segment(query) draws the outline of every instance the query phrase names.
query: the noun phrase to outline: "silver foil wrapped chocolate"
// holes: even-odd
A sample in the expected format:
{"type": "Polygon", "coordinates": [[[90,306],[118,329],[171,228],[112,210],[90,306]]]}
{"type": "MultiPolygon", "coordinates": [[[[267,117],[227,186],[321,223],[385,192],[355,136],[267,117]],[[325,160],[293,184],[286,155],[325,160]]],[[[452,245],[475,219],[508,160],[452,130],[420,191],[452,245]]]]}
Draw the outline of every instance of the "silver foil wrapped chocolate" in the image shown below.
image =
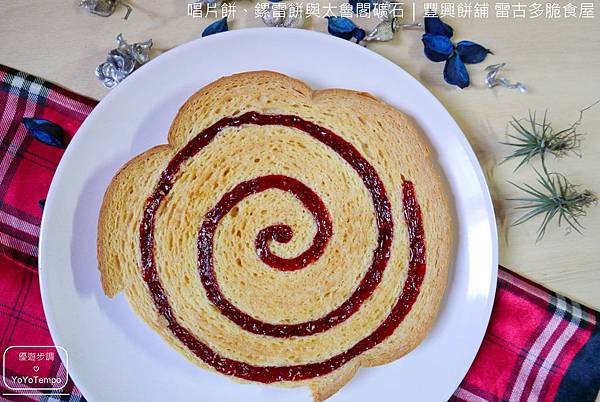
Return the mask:
{"type": "Polygon", "coordinates": [[[493,88],[497,86],[501,86],[510,89],[518,89],[520,92],[525,93],[528,91],[527,87],[520,82],[513,83],[506,78],[498,75],[501,69],[506,66],[506,63],[500,63],[498,64],[490,65],[485,68],[486,73],[485,83],[489,88],[493,88]]]}
{"type": "Polygon", "coordinates": [[[90,13],[101,16],[107,17],[113,14],[118,4],[121,4],[128,9],[124,17],[125,21],[128,18],[132,10],[132,8],[127,4],[122,3],[118,0],[80,0],[80,6],[86,8],[90,13]]]}
{"type": "Polygon", "coordinates": [[[399,19],[398,12],[403,7],[401,3],[392,2],[389,0],[378,0],[375,2],[376,10],[380,10],[376,14],[381,21],[364,39],[366,41],[389,41],[393,39],[396,32],[401,29],[421,29],[421,23],[405,24],[401,24],[399,19]]]}
{"type": "Polygon", "coordinates": [[[388,41],[393,39],[395,33],[399,28],[400,24],[398,18],[393,18],[381,21],[364,39],[366,41],[388,41]]]}
{"type": "Polygon", "coordinates": [[[106,60],[97,67],[96,71],[96,75],[106,88],[114,87],[140,66],[146,63],[149,59],[149,52],[153,44],[151,39],[145,42],[130,44],[126,42],[121,33],[116,37],[117,43],[117,48],[110,51],[106,60]]]}
{"type": "Polygon", "coordinates": [[[300,28],[305,24],[305,16],[303,7],[292,3],[275,3],[269,2],[263,10],[261,10],[261,17],[265,25],[273,27],[300,28]]]}
{"type": "Polygon", "coordinates": [[[219,7],[223,2],[223,0],[195,0],[194,3],[195,4],[199,4],[202,6],[209,6],[207,5],[219,7]]]}

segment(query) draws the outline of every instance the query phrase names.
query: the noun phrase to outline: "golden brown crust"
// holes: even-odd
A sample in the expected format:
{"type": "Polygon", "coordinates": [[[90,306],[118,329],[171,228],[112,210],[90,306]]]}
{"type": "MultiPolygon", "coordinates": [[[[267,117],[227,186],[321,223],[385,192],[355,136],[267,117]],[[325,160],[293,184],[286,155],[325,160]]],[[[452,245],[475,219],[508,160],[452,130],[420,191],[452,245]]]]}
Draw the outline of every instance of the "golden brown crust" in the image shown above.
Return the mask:
{"type": "MultiPolygon", "coordinates": [[[[138,229],[144,202],[160,173],[170,158],[202,128],[214,123],[218,118],[256,109],[264,113],[292,111],[338,131],[343,127],[350,141],[374,164],[392,195],[393,206],[400,208],[398,180],[399,173],[391,170],[401,167],[402,173],[413,180],[423,213],[427,248],[427,274],[421,292],[412,310],[392,336],[339,369],[323,377],[300,382],[278,384],[285,386],[309,386],[316,401],[327,399],[353,377],[358,368],[384,364],[397,359],[416,347],[426,336],[434,322],[444,292],[452,250],[452,222],[445,188],[428,145],[416,126],[403,114],[369,94],[341,89],[313,90],[303,82],[275,72],[257,71],[222,78],[208,85],[190,97],[180,109],[168,133],[168,144],[155,147],[128,162],[115,177],[106,192],[100,213],[98,235],[98,259],[103,289],[109,298],[124,290],[134,311],[139,315],[170,344],[198,366],[211,369],[192,354],[170,333],[157,313],[138,273],[139,262],[138,229]],[[344,119],[337,116],[352,110],[344,119]]],[[[390,279],[398,284],[380,285],[387,294],[375,297],[363,308],[368,316],[349,319],[348,328],[373,328],[378,324],[367,321],[381,321],[397,296],[406,273],[406,237],[400,211],[395,218],[397,228],[395,256],[391,260],[390,279]]],[[[287,355],[279,344],[273,346],[273,356],[239,355],[240,359],[256,358],[260,361],[298,359],[319,359],[327,350],[316,347],[312,358],[309,343],[302,340],[294,340],[303,356],[287,355]]],[[[259,350],[266,341],[255,335],[246,335],[230,327],[231,336],[237,337],[249,348],[259,350]]],[[[214,321],[197,321],[191,311],[179,318],[204,336],[209,336],[204,331],[214,321]]],[[[257,306],[243,306],[257,309],[253,315],[273,313],[282,321],[290,318],[268,305],[261,310],[257,306]]],[[[190,277],[164,269],[160,276],[190,284],[190,277]]],[[[236,354],[241,352],[230,348],[215,337],[207,341],[224,352],[236,354]]],[[[199,176],[197,181],[214,179],[203,169],[193,167],[199,176]]],[[[355,195],[357,204],[365,205],[367,198],[360,191],[355,195]]],[[[350,292],[350,288],[335,290],[340,298],[350,292]]],[[[355,335],[354,330],[349,332],[347,343],[352,344],[355,335]]],[[[290,133],[266,132],[276,138],[290,133]]],[[[197,182],[189,178],[184,184],[190,188],[197,182]]],[[[162,242],[174,241],[166,231],[162,242]]],[[[325,336],[315,336],[316,342],[327,342],[325,336]]],[[[352,285],[340,272],[341,283],[352,285]]],[[[249,137],[255,132],[249,129],[243,132],[249,137]]],[[[318,312],[307,310],[306,314],[319,316],[318,312]]],[[[174,194],[172,207],[179,207],[174,194]]],[[[245,173],[235,171],[235,180],[245,173]]],[[[205,302],[204,296],[198,296],[200,305],[205,302]]],[[[244,296],[240,294],[239,303],[244,304],[244,296]]],[[[183,258],[176,263],[187,266],[183,258]]],[[[276,282],[281,278],[269,273],[276,282]]],[[[204,197],[210,198],[206,192],[198,192],[204,197]]],[[[166,254],[158,251],[157,259],[166,254]]],[[[373,238],[365,235],[367,244],[373,238]]],[[[197,311],[209,312],[199,307],[197,311]]]]}

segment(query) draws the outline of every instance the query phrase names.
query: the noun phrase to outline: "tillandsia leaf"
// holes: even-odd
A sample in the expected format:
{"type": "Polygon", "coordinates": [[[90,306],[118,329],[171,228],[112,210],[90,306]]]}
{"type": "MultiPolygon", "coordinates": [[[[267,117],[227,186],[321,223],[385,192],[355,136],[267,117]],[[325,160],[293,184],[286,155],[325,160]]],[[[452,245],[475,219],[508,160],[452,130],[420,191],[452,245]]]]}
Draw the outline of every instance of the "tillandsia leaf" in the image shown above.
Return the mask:
{"type": "Polygon", "coordinates": [[[545,158],[547,154],[551,154],[556,157],[561,157],[570,152],[579,154],[579,150],[581,141],[577,128],[581,121],[581,117],[577,122],[566,128],[559,131],[555,131],[549,122],[547,112],[544,113],[543,119],[539,120],[536,113],[530,111],[528,117],[524,119],[519,119],[515,118],[509,123],[513,132],[507,135],[508,141],[500,143],[514,148],[512,153],[505,158],[502,162],[503,163],[512,159],[521,159],[514,171],[528,163],[535,157],[540,156],[543,168],[545,169],[545,158]]]}
{"type": "Polygon", "coordinates": [[[66,146],[64,139],[64,132],[62,127],[48,120],[32,118],[23,118],[22,121],[24,125],[32,136],[43,143],[51,146],[64,149],[66,146]]]}
{"type": "Polygon", "coordinates": [[[435,16],[434,16],[424,18],[425,32],[430,34],[446,36],[448,38],[452,37],[454,32],[452,27],[442,21],[439,17],[435,16]]]}
{"type": "Polygon", "coordinates": [[[206,27],[202,33],[202,37],[208,36],[214,34],[228,31],[229,29],[227,21],[227,16],[223,18],[216,21],[215,21],[206,27]]]}
{"type": "Polygon", "coordinates": [[[465,65],[458,54],[454,53],[446,62],[444,69],[444,77],[445,81],[449,84],[458,86],[462,89],[469,86],[470,82],[468,73],[465,65]]]}
{"type": "Polygon", "coordinates": [[[577,187],[569,182],[563,175],[556,173],[549,173],[545,170],[541,173],[536,170],[538,188],[525,184],[521,185],[510,182],[514,186],[526,194],[525,198],[513,198],[508,200],[522,203],[515,208],[527,211],[514,222],[513,226],[519,225],[539,216],[543,216],[538,232],[537,241],[541,240],[545,234],[549,224],[557,217],[557,223],[559,227],[566,221],[569,230],[574,230],[581,233],[583,226],[578,219],[586,215],[586,209],[597,203],[598,199],[596,195],[589,190],[579,191],[577,187]]]}
{"type": "Polygon", "coordinates": [[[444,61],[451,57],[454,51],[454,47],[452,43],[448,37],[442,35],[438,35],[427,33],[422,36],[422,41],[424,45],[424,52],[427,58],[435,62],[439,62],[444,61]]]}
{"type": "Polygon", "coordinates": [[[469,64],[474,64],[482,62],[491,51],[488,49],[478,44],[471,41],[462,41],[457,44],[456,49],[463,62],[469,64]]]}
{"type": "Polygon", "coordinates": [[[375,4],[375,0],[350,0],[348,1],[352,8],[352,9],[354,13],[358,13],[360,11],[369,11],[373,8],[375,4]],[[360,10],[357,8],[359,8],[358,4],[360,4],[360,10]]]}
{"type": "Polygon", "coordinates": [[[364,39],[367,33],[362,29],[358,27],[349,19],[345,17],[328,16],[328,31],[331,35],[348,40],[355,38],[357,43],[358,43],[364,39]]]}

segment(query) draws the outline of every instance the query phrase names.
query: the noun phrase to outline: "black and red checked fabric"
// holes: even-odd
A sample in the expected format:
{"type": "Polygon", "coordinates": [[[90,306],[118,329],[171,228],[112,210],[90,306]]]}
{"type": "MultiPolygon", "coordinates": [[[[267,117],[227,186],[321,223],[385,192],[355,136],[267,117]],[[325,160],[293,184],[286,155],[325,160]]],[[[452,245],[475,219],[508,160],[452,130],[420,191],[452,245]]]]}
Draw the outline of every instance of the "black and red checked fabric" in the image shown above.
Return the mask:
{"type": "MultiPolygon", "coordinates": [[[[0,65],[0,353],[11,346],[42,345],[53,345],[46,322],[41,301],[37,271],[39,231],[43,203],[56,167],[63,153],[62,149],[51,147],[38,141],[28,134],[21,121],[23,117],[33,117],[46,119],[61,125],[70,139],[93,108],[98,102],[72,93],[39,78],[0,65]]],[[[34,390],[28,395],[4,395],[14,393],[9,387],[21,388],[10,379],[15,375],[29,374],[16,371],[10,367],[3,367],[3,377],[0,383],[0,399],[20,402],[43,401],[64,401],[77,402],[85,400],[71,379],[61,392],[69,395],[53,395],[59,392],[42,395],[34,390]]],[[[65,370],[59,358],[44,371],[36,374],[51,377],[65,370]]]]}
{"type": "MultiPolygon", "coordinates": [[[[557,401],[594,402],[600,387],[600,314],[594,311],[499,267],[498,287],[490,324],[478,354],[464,380],[450,399],[454,401],[488,402],[557,401]]],[[[70,92],[34,76],[0,65],[0,346],[1,352],[14,345],[53,345],[43,313],[37,275],[37,259],[40,221],[42,212],[39,201],[44,200],[55,170],[63,151],[41,143],[28,134],[21,122],[22,117],[44,118],[62,126],[70,139],[97,102],[70,92]]],[[[0,401],[30,402],[35,401],[86,401],[71,379],[62,392],[46,395],[33,391],[32,395],[10,396],[11,376],[19,373],[6,367],[6,375],[0,382],[0,401]]],[[[45,374],[55,375],[66,370],[58,358],[45,374]]]]}

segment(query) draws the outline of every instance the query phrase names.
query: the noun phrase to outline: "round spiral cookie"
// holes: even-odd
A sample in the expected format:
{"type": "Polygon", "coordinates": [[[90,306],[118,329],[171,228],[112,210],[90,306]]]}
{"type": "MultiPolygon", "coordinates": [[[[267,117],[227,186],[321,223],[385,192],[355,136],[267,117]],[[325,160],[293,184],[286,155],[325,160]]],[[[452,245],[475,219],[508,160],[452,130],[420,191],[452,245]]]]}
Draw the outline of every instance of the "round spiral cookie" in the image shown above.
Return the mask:
{"type": "Polygon", "coordinates": [[[451,222],[446,196],[429,150],[415,126],[402,113],[365,93],[334,89],[314,91],[300,81],[272,72],[249,72],[220,79],[194,94],[180,110],[169,131],[169,144],[156,147],[128,162],[113,179],[106,193],[99,219],[98,256],[103,287],[109,298],[123,290],[134,311],[176,349],[198,365],[241,380],[295,386],[311,386],[315,400],[323,400],[339,389],[360,367],[387,363],[409,352],[425,337],[435,318],[444,291],[452,245],[451,222]]]}

